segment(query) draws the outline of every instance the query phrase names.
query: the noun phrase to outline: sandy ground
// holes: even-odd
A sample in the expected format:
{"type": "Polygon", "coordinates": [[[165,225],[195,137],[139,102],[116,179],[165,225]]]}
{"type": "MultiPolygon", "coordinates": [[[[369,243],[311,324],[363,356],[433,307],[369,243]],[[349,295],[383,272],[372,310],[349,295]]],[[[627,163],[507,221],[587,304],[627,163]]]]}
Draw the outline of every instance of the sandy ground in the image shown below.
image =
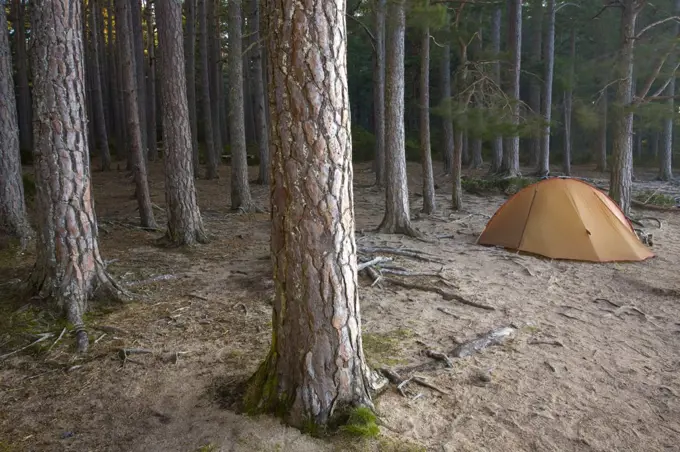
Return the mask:
{"type": "MultiPolygon", "coordinates": [[[[136,300],[126,305],[98,305],[89,319],[93,344],[87,358],[73,357],[69,335],[52,345],[64,326],[47,315],[30,318],[31,309],[10,297],[7,283],[27,277],[35,257],[33,249],[18,259],[4,251],[0,259],[0,294],[7,331],[0,331],[0,356],[36,340],[21,329],[31,321],[31,332],[53,332],[52,338],[0,362],[0,451],[333,451],[356,450],[409,451],[680,451],[680,315],[677,269],[680,264],[680,216],[674,213],[650,213],[664,222],[662,229],[653,229],[656,258],[637,264],[592,264],[548,260],[475,245],[475,240],[504,197],[464,196],[465,210],[453,213],[449,210],[450,182],[440,175],[437,216],[419,219],[420,172],[417,165],[409,166],[413,223],[432,243],[371,232],[381,220],[384,193],[370,186],[373,176],[366,165],[355,166],[355,202],[358,244],[416,248],[443,261],[443,265],[395,256],[394,264],[415,271],[440,273],[464,297],[497,308],[487,311],[445,300],[437,294],[375,285],[362,276],[361,300],[365,350],[371,365],[397,368],[431,360],[422,353],[427,349],[450,351],[456,343],[498,327],[513,325],[519,328],[513,341],[455,361],[452,368],[420,373],[448,394],[410,385],[404,398],[392,388],[375,401],[386,425],[378,439],[312,438],[267,416],[245,417],[223,407],[224,388],[251,374],[265,354],[270,340],[271,284],[268,214],[238,215],[229,212],[229,168],[221,167],[220,181],[198,181],[199,201],[213,242],[190,250],[160,248],[155,241],[162,234],[138,230],[131,183],[123,171],[94,175],[96,210],[102,225],[101,248],[112,274],[137,294],[136,300]],[[123,363],[116,352],[122,347],[154,350],[123,363]],[[491,378],[487,383],[479,380],[480,371],[491,378]]],[[[154,204],[164,206],[162,168],[153,164],[151,182],[154,204]]],[[[640,181],[635,188],[655,189],[679,196],[678,186],[640,181]]],[[[267,207],[267,188],[253,185],[253,195],[267,207]]],[[[408,281],[430,284],[436,277],[417,277],[408,281]]],[[[581,176],[602,177],[582,171],[581,176]]],[[[156,210],[161,225],[163,210],[156,210]]],[[[650,180],[652,173],[637,175],[650,180]]]]}

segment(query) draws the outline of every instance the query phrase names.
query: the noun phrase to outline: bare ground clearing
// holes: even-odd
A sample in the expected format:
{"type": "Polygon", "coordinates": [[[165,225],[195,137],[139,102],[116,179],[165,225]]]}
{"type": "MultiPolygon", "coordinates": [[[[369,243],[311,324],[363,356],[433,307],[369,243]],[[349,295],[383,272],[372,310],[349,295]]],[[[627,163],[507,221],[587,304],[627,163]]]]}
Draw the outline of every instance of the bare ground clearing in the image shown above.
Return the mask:
{"type": "MultiPolygon", "coordinates": [[[[25,278],[35,257],[33,249],[17,260],[7,251],[0,256],[0,292],[4,330],[0,332],[0,356],[35,341],[34,333],[53,332],[50,338],[0,362],[0,451],[194,451],[209,444],[222,451],[430,450],[435,451],[659,451],[680,450],[680,315],[678,273],[680,266],[680,214],[645,211],[663,222],[662,229],[653,229],[656,258],[639,264],[591,264],[548,260],[475,245],[475,239],[504,198],[464,195],[465,211],[451,213],[449,180],[438,176],[438,216],[418,218],[420,171],[417,164],[409,165],[414,223],[432,242],[372,233],[382,217],[383,192],[370,186],[373,176],[367,165],[355,165],[355,204],[358,245],[416,248],[441,260],[443,264],[395,256],[391,264],[412,271],[442,273],[455,294],[497,308],[491,312],[449,301],[434,293],[377,285],[362,276],[361,300],[365,350],[372,365],[397,368],[430,360],[423,350],[449,351],[460,341],[511,323],[519,328],[516,337],[508,343],[453,362],[453,367],[420,374],[448,394],[409,384],[404,398],[392,388],[376,400],[386,425],[379,440],[315,439],[266,416],[250,418],[220,407],[215,389],[251,374],[265,354],[269,343],[271,282],[268,214],[239,215],[229,212],[229,169],[222,166],[220,181],[198,181],[199,202],[213,242],[190,250],[166,249],[155,245],[160,233],[139,230],[133,188],[123,172],[94,174],[96,209],[100,221],[102,252],[111,272],[138,294],[137,301],[124,306],[98,306],[89,318],[93,343],[87,358],[73,358],[69,334],[54,344],[64,326],[10,296],[11,281],[25,278]],[[124,364],[117,353],[120,348],[149,349],[155,353],[130,355],[124,364]]],[[[152,199],[157,206],[164,206],[162,167],[151,166],[152,199]]],[[[679,186],[654,182],[636,182],[637,188],[679,195],[679,186]]],[[[267,206],[268,188],[252,186],[254,197],[267,206]]],[[[431,285],[437,277],[409,277],[408,281],[431,285]]],[[[577,168],[580,176],[603,177],[577,168]]],[[[157,208],[159,224],[163,224],[163,209],[157,208]]],[[[648,181],[654,172],[637,176],[648,181]]]]}

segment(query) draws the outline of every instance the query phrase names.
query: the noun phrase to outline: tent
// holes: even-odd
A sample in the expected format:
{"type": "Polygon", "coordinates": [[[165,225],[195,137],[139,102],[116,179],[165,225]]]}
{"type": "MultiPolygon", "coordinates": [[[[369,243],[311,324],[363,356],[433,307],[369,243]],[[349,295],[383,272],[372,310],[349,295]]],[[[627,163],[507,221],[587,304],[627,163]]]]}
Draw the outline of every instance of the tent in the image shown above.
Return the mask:
{"type": "Polygon", "coordinates": [[[494,245],[558,259],[600,262],[627,261],[642,261],[655,255],[638,238],[630,222],[615,202],[601,191],[579,179],[559,178],[549,178],[525,187],[503,204],[489,221],[477,242],[482,245],[494,245]]]}

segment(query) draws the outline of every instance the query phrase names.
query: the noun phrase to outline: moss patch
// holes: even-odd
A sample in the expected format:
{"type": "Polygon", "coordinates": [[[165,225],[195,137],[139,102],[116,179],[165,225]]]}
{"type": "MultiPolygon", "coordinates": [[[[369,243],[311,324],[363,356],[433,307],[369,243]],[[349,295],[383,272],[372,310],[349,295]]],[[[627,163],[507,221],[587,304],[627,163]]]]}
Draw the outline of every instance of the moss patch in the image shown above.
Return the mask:
{"type": "Polygon", "coordinates": [[[402,345],[403,341],[414,336],[413,331],[406,329],[397,329],[389,332],[377,334],[366,333],[362,334],[363,347],[369,366],[373,367],[390,366],[394,366],[409,362],[401,357],[402,345]]]}
{"type": "Polygon", "coordinates": [[[349,413],[349,417],[345,425],[340,426],[340,431],[353,436],[368,438],[375,438],[380,434],[380,430],[377,424],[377,417],[368,407],[359,407],[354,409],[349,413]]]}

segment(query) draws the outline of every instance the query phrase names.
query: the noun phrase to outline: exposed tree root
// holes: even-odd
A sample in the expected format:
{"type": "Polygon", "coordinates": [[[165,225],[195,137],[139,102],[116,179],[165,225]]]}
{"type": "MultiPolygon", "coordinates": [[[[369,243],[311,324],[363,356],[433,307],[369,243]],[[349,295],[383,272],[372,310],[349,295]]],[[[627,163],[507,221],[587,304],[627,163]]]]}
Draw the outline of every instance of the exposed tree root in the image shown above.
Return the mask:
{"type": "Polygon", "coordinates": [[[497,310],[494,307],[476,302],[468,300],[459,295],[449,292],[437,287],[418,284],[410,283],[392,278],[383,278],[383,280],[392,284],[405,288],[419,290],[436,293],[442,296],[446,301],[456,301],[462,304],[475,307],[486,310],[493,311],[497,310]]]}
{"type": "Polygon", "coordinates": [[[391,262],[392,258],[385,257],[381,256],[378,256],[373,259],[369,261],[360,263],[358,265],[358,271],[361,271],[368,267],[370,267],[377,264],[385,262],[391,262]]]}
{"type": "Polygon", "coordinates": [[[442,261],[433,257],[429,257],[424,253],[416,250],[410,249],[401,249],[386,247],[359,247],[358,251],[362,253],[370,254],[377,253],[381,253],[392,254],[428,262],[443,264],[442,261]]]}

